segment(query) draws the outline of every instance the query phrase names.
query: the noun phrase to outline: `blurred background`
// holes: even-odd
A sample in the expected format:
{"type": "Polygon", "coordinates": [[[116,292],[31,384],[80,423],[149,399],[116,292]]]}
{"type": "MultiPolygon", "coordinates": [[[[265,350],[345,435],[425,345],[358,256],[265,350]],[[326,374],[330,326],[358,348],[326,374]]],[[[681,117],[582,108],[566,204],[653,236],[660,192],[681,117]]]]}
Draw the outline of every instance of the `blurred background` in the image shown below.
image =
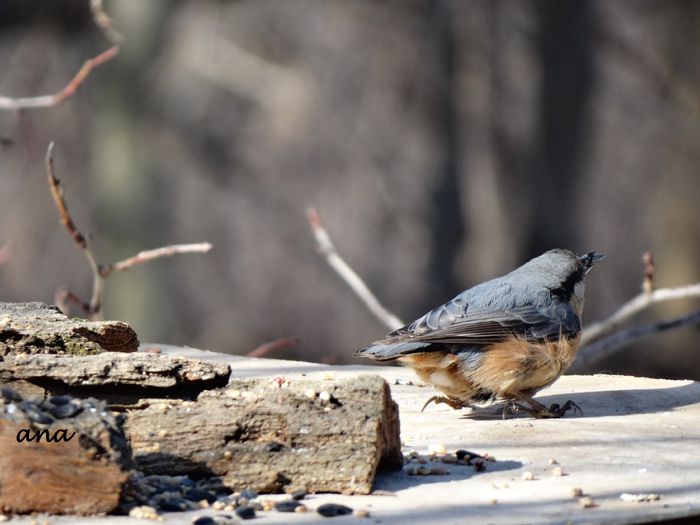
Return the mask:
{"type": "MultiPolygon", "coordinates": [[[[47,187],[43,159],[48,143],[56,140],[55,164],[75,220],[101,261],[115,261],[164,244],[210,241],[213,252],[163,259],[108,278],[104,298],[104,316],[130,322],[143,341],[188,345],[240,355],[281,336],[299,338],[298,348],[277,352],[273,356],[349,364],[355,351],[387,332],[318,255],[303,212],[315,204],[339,252],[391,311],[408,322],[469,286],[504,273],[552,247],[604,252],[609,258],[589,275],[584,323],[600,320],[639,292],[643,274],[642,253],[651,249],[657,265],[656,286],[671,287],[700,281],[700,2],[674,0],[582,1],[539,0],[233,1],[117,0],[103,4],[126,40],[118,57],[95,70],[74,96],[57,108],[0,112],[0,245],[9,248],[9,258],[0,268],[0,301],[53,300],[55,290],[63,285],[87,300],[92,285],[89,268],[60,223],[47,187]]],[[[18,97],[56,93],[66,84],[85,61],[111,45],[93,22],[87,0],[3,0],[0,4],[0,95],[18,97]]],[[[688,326],[632,345],[588,370],[662,377],[700,378],[698,326],[688,326]]],[[[698,299],[663,304],[638,319],[669,318],[698,307],[698,299]]]]}

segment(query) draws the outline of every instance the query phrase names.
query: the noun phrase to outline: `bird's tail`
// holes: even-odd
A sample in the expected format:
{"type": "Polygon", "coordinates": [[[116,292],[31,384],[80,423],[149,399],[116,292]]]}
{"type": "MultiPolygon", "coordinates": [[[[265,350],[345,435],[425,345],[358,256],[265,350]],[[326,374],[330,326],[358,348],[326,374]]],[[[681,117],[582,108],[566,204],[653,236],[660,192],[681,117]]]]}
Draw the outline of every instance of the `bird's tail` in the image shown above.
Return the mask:
{"type": "Polygon", "coordinates": [[[409,342],[387,343],[380,341],[356,352],[356,356],[368,357],[378,361],[386,361],[396,359],[403,356],[425,350],[432,343],[424,342],[409,342]]]}

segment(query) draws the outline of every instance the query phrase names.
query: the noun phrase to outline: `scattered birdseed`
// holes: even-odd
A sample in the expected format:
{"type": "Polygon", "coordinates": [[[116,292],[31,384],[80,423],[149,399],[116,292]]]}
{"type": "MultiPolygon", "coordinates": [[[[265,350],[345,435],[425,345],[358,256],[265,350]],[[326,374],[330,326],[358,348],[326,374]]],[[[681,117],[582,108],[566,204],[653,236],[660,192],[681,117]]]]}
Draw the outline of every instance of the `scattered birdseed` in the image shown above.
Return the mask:
{"type": "Polygon", "coordinates": [[[276,441],[269,441],[271,442],[265,444],[265,450],[268,452],[278,452],[284,448],[283,444],[276,441]]]}
{"type": "Polygon", "coordinates": [[[311,399],[315,399],[315,398],[317,394],[316,390],[312,388],[311,388],[304,390],[304,396],[311,399]]]}
{"type": "Polygon", "coordinates": [[[274,509],[279,512],[292,512],[301,504],[297,501],[292,499],[284,500],[274,503],[274,509]]]}
{"type": "Polygon", "coordinates": [[[231,451],[230,450],[226,450],[223,454],[224,459],[228,460],[232,459],[233,455],[231,451]]]}
{"type": "Polygon", "coordinates": [[[308,507],[307,507],[303,504],[301,504],[296,507],[295,506],[294,512],[299,513],[304,513],[308,512],[308,507]]]}
{"type": "Polygon", "coordinates": [[[290,494],[291,498],[295,500],[302,500],[306,497],[307,493],[305,489],[300,489],[296,490],[290,494]]]}
{"type": "Polygon", "coordinates": [[[655,493],[642,493],[636,494],[624,493],[619,497],[622,501],[635,503],[642,502],[647,502],[656,501],[660,499],[660,495],[655,493]]]}
{"type": "Polygon", "coordinates": [[[267,511],[272,511],[275,505],[275,500],[265,499],[260,502],[261,506],[262,506],[262,510],[267,511]]]}
{"type": "Polygon", "coordinates": [[[574,497],[574,498],[583,496],[583,491],[581,488],[577,487],[571,489],[571,496],[574,497]]]}
{"type": "Polygon", "coordinates": [[[216,525],[216,523],[214,519],[208,516],[195,516],[192,521],[192,525],[216,525]]]}
{"type": "Polygon", "coordinates": [[[491,499],[490,502],[491,505],[496,505],[498,503],[497,499],[493,498],[495,499],[491,499]]]}
{"type": "Polygon", "coordinates": [[[189,505],[187,501],[181,498],[171,498],[162,502],[159,506],[161,510],[169,512],[179,512],[184,511],[189,509],[189,505]]]}
{"type": "Polygon", "coordinates": [[[248,500],[252,500],[258,497],[258,494],[256,490],[248,488],[246,488],[240,492],[240,497],[248,500]]]}
{"type": "Polygon", "coordinates": [[[325,371],[321,373],[321,379],[324,380],[331,380],[335,379],[336,375],[335,372],[331,371],[325,371]]]}
{"type": "Polygon", "coordinates": [[[551,469],[551,475],[557,477],[561,477],[565,475],[561,467],[553,467],[555,468],[551,469]]]}
{"type": "Polygon", "coordinates": [[[447,475],[451,472],[449,470],[443,467],[432,467],[430,470],[430,474],[435,475],[447,475]]]}
{"type": "Polygon", "coordinates": [[[223,501],[215,501],[211,506],[212,509],[215,510],[224,510],[224,509],[226,505],[223,501]]]}
{"type": "Polygon", "coordinates": [[[163,429],[162,429],[158,431],[158,437],[163,438],[168,434],[167,430],[163,429]]]}
{"type": "Polygon", "coordinates": [[[557,460],[551,458],[548,460],[548,464],[551,465],[558,465],[558,464],[557,460]]]}
{"type": "Polygon", "coordinates": [[[592,508],[597,507],[597,505],[593,500],[591,497],[586,496],[579,498],[579,503],[581,507],[586,508],[592,508]]]}
{"type": "Polygon", "coordinates": [[[352,512],[354,517],[362,518],[366,518],[370,517],[370,514],[368,510],[364,508],[359,508],[361,509],[356,509],[352,512]]]}
{"type": "Polygon", "coordinates": [[[133,508],[129,513],[129,516],[134,518],[141,519],[159,519],[160,517],[155,508],[148,506],[144,505],[133,508]]]}
{"type": "Polygon", "coordinates": [[[320,392],[318,396],[320,401],[324,403],[326,403],[330,401],[332,396],[329,392],[324,390],[320,392]]]}
{"type": "Polygon", "coordinates": [[[429,460],[430,459],[426,456],[419,456],[417,459],[418,463],[423,464],[427,464],[429,460]]]}
{"type": "Polygon", "coordinates": [[[281,388],[287,381],[284,376],[275,376],[271,381],[272,385],[276,387],[281,388]]]}
{"type": "Polygon", "coordinates": [[[481,458],[481,456],[477,454],[463,449],[460,449],[455,452],[456,457],[457,456],[458,460],[471,461],[471,459],[476,458],[481,458]]]}
{"type": "Polygon", "coordinates": [[[437,455],[443,455],[447,453],[447,452],[446,448],[444,444],[430,444],[428,447],[428,454],[437,455]]]}
{"type": "Polygon", "coordinates": [[[238,507],[235,511],[236,515],[243,520],[252,519],[256,517],[256,513],[254,508],[249,506],[238,507]]]}
{"type": "Polygon", "coordinates": [[[235,505],[231,504],[227,504],[224,508],[223,510],[227,512],[231,512],[236,510],[236,509],[235,505]]]}
{"type": "Polygon", "coordinates": [[[522,480],[526,481],[530,481],[535,479],[535,475],[530,471],[525,471],[527,472],[523,472],[522,477],[521,475],[522,480]]]}
{"type": "Polygon", "coordinates": [[[223,514],[219,515],[213,516],[214,523],[217,525],[236,525],[239,523],[230,515],[223,514]]]}
{"type": "Polygon", "coordinates": [[[317,512],[321,515],[325,517],[333,517],[343,515],[352,514],[353,510],[349,507],[339,504],[331,503],[327,503],[322,505],[317,508],[317,512]]]}
{"type": "Polygon", "coordinates": [[[4,514],[0,514],[0,522],[8,521],[10,518],[10,517],[4,514]]]}
{"type": "Polygon", "coordinates": [[[440,458],[443,463],[450,464],[456,464],[458,460],[455,454],[450,454],[445,455],[440,458]]]}
{"type": "Polygon", "coordinates": [[[189,500],[196,502],[205,501],[208,503],[212,503],[216,500],[216,496],[211,492],[196,488],[191,488],[184,493],[184,497],[189,500]]]}

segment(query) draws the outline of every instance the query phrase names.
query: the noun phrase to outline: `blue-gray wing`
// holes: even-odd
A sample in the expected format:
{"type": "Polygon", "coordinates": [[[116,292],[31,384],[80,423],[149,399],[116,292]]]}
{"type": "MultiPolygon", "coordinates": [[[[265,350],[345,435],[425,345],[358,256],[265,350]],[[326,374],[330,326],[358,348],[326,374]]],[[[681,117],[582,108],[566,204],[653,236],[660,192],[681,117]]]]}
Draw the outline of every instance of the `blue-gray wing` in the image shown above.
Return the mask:
{"type": "Polygon", "coordinates": [[[391,333],[385,338],[356,353],[379,360],[388,360],[412,353],[430,351],[430,346],[434,344],[456,345],[475,348],[499,342],[515,335],[528,340],[555,340],[563,336],[570,337],[577,334],[581,327],[579,318],[568,304],[555,302],[546,307],[531,305],[510,306],[507,304],[470,306],[463,294],[451,301],[432,310],[412,323],[391,333]]]}

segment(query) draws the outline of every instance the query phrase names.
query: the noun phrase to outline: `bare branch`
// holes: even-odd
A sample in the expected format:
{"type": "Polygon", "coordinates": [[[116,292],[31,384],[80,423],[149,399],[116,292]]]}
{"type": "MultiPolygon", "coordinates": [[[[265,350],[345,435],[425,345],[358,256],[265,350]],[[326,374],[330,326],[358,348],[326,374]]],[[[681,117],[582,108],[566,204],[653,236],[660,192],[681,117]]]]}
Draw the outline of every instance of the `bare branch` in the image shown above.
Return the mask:
{"type": "Polygon", "coordinates": [[[52,153],[53,154],[54,143],[52,140],[48,147],[45,159],[46,170],[50,189],[54,202],[59,214],[61,221],[76,245],[80,248],[87,260],[93,276],[93,290],[90,302],[88,304],[88,314],[96,314],[100,311],[101,305],[101,291],[103,286],[102,277],[99,270],[99,266],[93,254],[89,248],[85,236],[79,231],[74,222],[66,204],[61,184],[59,180],[55,175],[52,153]]]}
{"type": "Polygon", "coordinates": [[[404,323],[397,317],[383,307],[364,282],[338,254],[327,232],[322,226],[320,216],[314,207],[308,207],[306,213],[308,221],[317,244],[317,248],[326,261],[356,294],[379,321],[392,330],[402,327],[404,323]]]}
{"type": "Polygon", "coordinates": [[[652,253],[648,251],[643,254],[642,259],[644,263],[645,267],[644,272],[644,278],[642,284],[642,291],[647,294],[652,292],[654,288],[653,280],[655,272],[655,266],[652,253]]]}
{"type": "Polygon", "coordinates": [[[168,257],[179,254],[192,253],[205,253],[210,251],[214,247],[209,243],[205,242],[203,243],[187,244],[171,245],[150,250],[140,252],[134,256],[119,262],[115,263],[100,265],[100,275],[105,277],[114,272],[127,270],[128,268],[145,263],[158,258],[168,257]]]}
{"type": "Polygon", "coordinates": [[[575,372],[618,351],[636,340],[653,334],[687,325],[700,323],[700,310],[697,310],[681,317],[639,325],[614,333],[582,348],[578,353],[574,366],[572,366],[571,371],[575,372]]]}
{"type": "Polygon", "coordinates": [[[90,0],[90,6],[95,24],[100,28],[103,33],[113,44],[118,45],[123,43],[125,39],[114,27],[111,19],[104,10],[102,4],[102,0],[90,0]]]}
{"type": "Polygon", "coordinates": [[[4,264],[10,259],[11,255],[11,243],[9,242],[0,247],[0,267],[4,264]]]}
{"type": "Polygon", "coordinates": [[[74,294],[65,288],[58,288],[54,295],[54,302],[64,314],[68,315],[71,310],[69,303],[74,305],[86,315],[90,315],[90,305],[84,302],[74,294]]]}
{"type": "Polygon", "coordinates": [[[52,140],[49,144],[45,158],[45,162],[48,181],[52,197],[58,210],[61,221],[68,232],[80,249],[85,250],[87,247],[87,242],[84,236],[77,228],[68,210],[64,197],[60,181],[55,175],[52,153],[53,154],[54,143],[52,140]]]}
{"type": "Polygon", "coordinates": [[[263,357],[272,352],[297,347],[299,343],[298,339],[294,338],[281,338],[261,345],[252,351],[246,354],[247,357],[263,357]]]}
{"type": "Polygon", "coordinates": [[[85,303],[69,291],[60,289],[56,294],[56,301],[65,313],[68,308],[68,303],[76,305],[87,314],[89,318],[99,318],[101,314],[101,298],[105,278],[115,271],[123,271],[133,266],[159,258],[185,253],[200,253],[210,251],[213,246],[209,243],[184,244],[167,246],[151,250],[143,251],[132,257],[116,263],[102,264],[98,263],[88,244],[86,238],[77,228],[68,209],[60,182],[55,175],[52,155],[54,144],[52,141],[48,147],[45,162],[49,186],[55,204],[62,222],[71,237],[84,254],[89,264],[93,278],[92,294],[89,303],[85,303]]]}
{"type": "Polygon", "coordinates": [[[657,289],[649,293],[641,293],[618,309],[615,313],[608,318],[600,322],[594,324],[584,330],[582,337],[581,345],[584,346],[590,345],[618,329],[621,324],[651,306],[665,301],[695,297],[700,297],[700,283],[674,288],[657,289]]]}
{"type": "Polygon", "coordinates": [[[608,318],[591,326],[583,331],[581,343],[581,349],[573,366],[572,371],[580,370],[587,365],[604,358],[618,351],[636,339],[696,322],[700,312],[694,312],[678,318],[634,326],[621,331],[620,326],[626,321],[652,306],[666,301],[687,298],[700,297],[700,283],[674,288],[667,288],[654,290],[654,282],[655,266],[652,253],[648,251],[643,254],[644,274],[641,293],[626,303],[608,318]]]}
{"type": "Polygon", "coordinates": [[[76,74],[65,87],[56,94],[31,97],[15,98],[0,96],[0,109],[7,110],[15,110],[32,109],[54,107],[59,105],[72,96],[89,75],[93,69],[110,60],[119,53],[119,46],[113,46],[96,56],[87,60],[76,74]]]}

